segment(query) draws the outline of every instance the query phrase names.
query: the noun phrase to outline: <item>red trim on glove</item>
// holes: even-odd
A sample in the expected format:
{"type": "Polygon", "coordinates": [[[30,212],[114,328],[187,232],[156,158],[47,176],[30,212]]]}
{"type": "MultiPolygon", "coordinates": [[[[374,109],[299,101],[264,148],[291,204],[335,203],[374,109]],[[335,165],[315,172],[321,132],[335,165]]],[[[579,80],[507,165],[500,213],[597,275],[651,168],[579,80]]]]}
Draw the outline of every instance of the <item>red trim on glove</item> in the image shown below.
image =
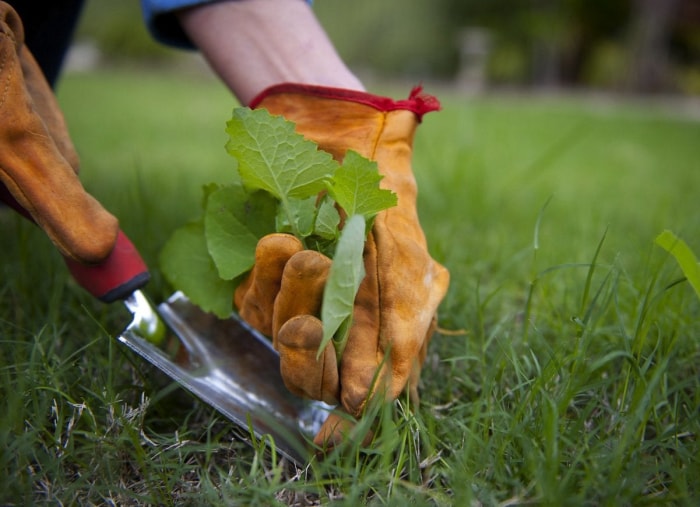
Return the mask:
{"type": "Polygon", "coordinates": [[[408,99],[402,100],[396,100],[386,97],[379,96],[356,90],[291,83],[283,83],[266,89],[258,95],[250,102],[249,107],[256,108],[267,96],[285,93],[293,93],[328,99],[343,100],[363,104],[384,112],[399,110],[408,110],[414,113],[420,122],[424,114],[440,110],[440,102],[436,97],[422,93],[422,86],[415,86],[410,93],[408,99]]]}

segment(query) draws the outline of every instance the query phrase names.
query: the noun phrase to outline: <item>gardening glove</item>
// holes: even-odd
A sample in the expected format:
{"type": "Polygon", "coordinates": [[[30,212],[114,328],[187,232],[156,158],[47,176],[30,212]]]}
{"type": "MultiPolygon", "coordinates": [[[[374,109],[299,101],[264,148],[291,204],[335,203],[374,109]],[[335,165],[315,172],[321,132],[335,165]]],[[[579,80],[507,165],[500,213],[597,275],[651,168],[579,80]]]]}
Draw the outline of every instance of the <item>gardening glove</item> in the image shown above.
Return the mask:
{"type": "Polygon", "coordinates": [[[0,181],[4,186],[0,194],[6,201],[38,224],[64,255],[79,262],[91,264],[100,262],[112,251],[118,235],[118,221],[84,190],[78,178],[78,158],[67,131],[63,116],[52,91],[33,57],[23,41],[23,27],[18,15],[10,5],[0,0],[0,181]]]}
{"type": "MultiPolygon", "coordinates": [[[[272,234],[259,240],[254,268],[234,294],[234,303],[241,316],[263,333],[272,336],[274,346],[280,352],[282,377],[292,393],[335,404],[339,402],[343,411],[355,418],[360,418],[369,399],[396,399],[407,387],[414,405],[418,402],[417,385],[430,338],[436,325],[436,310],[448,287],[449,275],[446,269],[431,258],[416,210],[417,186],[411,167],[412,142],[415,130],[424,113],[439,109],[438,100],[420,94],[416,88],[407,100],[397,101],[360,92],[312,86],[287,84],[267,89],[250,107],[263,108],[296,123],[297,131],[339,160],[351,149],[376,162],[382,178],[381,186],[398,194],[398,205],[378,214],[364,247],[365,274],[356,297],[348,342],[338,364],[332,343],[316,358],[323,332],[319,316],[324,284],[332,261],[317,252],[304,250],[296,238],[283,234],[272,234]]],[[[353,426],[352,420],[332,413],[314,439],[316,444],[325,447],[336,445],[353,426]]]]}

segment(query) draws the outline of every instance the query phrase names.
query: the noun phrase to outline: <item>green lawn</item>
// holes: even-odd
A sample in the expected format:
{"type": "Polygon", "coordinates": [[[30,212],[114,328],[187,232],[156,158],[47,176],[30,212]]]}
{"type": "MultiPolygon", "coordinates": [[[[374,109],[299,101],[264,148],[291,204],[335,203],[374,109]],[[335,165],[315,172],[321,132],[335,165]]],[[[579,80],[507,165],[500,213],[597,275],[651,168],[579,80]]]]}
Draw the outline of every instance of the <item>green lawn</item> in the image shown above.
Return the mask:
{"type": "MultiPolygon", "coordinates": [[[[422,221],[435,257],[450,269],[453,283],[440,311],[440,332],[434,337],[422,378],[422,406],[416,414],[406,414],[401,404],[385,408],[373,448],[362,451],[352,447],[299,471],[239,441],[232,425],[210,408],[185,395],[112,339],[128,317],[121,306],[96,303],[69,279],[62,262],[39,230],[0,210],[0,270],[0,504],[279,504],[510,505],[525,503],[560,505],[636,505],[649,503],[695,505],[700,501],[700,301],[673,258],[653,243],[656,235],[670,228],[699,253],[700,122],[656,106],[576,99],[516,96],[469,99],[443,91],[443,112],[426,116],[416,138],[415,164],[422,221]]],[[[65,77],[58,92],[83,163],[82,178],[87,188],[117,215],[153,270],[153,279],[146,292],[158,302],[172,291],[158,273],[158,251],[173,230],[198,213],[203,183],[228,180],[233,169],[224,148],[224,125],[236,103],[214,79],[149,72],[103,72],[65,77]]]]}

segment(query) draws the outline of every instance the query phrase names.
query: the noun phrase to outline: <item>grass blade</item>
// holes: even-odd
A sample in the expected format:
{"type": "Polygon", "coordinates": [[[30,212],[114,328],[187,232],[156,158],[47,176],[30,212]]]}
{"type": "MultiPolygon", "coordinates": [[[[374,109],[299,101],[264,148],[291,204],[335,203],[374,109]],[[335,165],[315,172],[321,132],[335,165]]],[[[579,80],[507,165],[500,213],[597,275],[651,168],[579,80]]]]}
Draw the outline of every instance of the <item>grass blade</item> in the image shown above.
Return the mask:
{"type": "Polygon", "coordinates": [[[655,243],[663,248],[675,258],[686,278],[697,294],[700,298],[700,265],[695,255],[685,241],[678,237],[671,231],[665,230],[655,239],[655,243]]]}

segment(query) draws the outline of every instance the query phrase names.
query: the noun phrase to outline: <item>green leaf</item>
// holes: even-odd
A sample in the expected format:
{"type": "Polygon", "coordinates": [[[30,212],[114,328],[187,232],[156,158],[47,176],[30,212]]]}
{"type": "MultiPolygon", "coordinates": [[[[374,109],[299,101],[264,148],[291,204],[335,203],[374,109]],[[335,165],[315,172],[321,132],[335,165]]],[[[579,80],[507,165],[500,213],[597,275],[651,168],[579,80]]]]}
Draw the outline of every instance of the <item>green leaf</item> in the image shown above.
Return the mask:
{"type": "Polygon", "coordinates": [[[327,183],[329,193],[349,216],[358,214],[370,219],[380,211],[397,205],[397,196],[392,191],[379,188],[379,183],[382,178],[378,171],[376,163],[365,158],[353,151],[348,151],[341,166],[327,183]]]}
{"type": "Polygon", "coordinates": [[[230,137],[225,149],[238,161],[238,171],[245,188],[265,190],[285,203],[290,197],[304,199],[320,192],[324,187],[324,180],[335,171],[337,164],[328,153],[318,150],[318,146],[294,131],[294,124],[279,116],[272,116],[265,110],[252,110],[248,108],[236,108],[233,112],[232,120],[228,121],[226,131],[230,137]]]}
{"type": "Polygon", "coordinates": [[[339,239],[324,291],[321,312],[321,318],[323,325],[323,337],[319,347],[318,358],[332,338],[335,348],[338,361],[342,355],[346,342],[352,316],[355,297],[364,274],[363,252],[365,240],[365,218],[360,215],[352,215],[345,223],[339,239]],[[335,337],[337,331],[342,327],[344,332],[335,337]]]}
{"type": "Polygon", "coordinates": [[[315,195],[306,199],[289,199],[289,216],[283,213],[278,214],[278,232],[282,232],[280,221],[286,222],[291,216],[292,224],[285,224],[289,229],[290,232],[295,232],[302,239],[310,235],[313,231],[316,212],[316,204],[317,198],[315,195]]]}
{"type": "Polygon", "coordinates": [[[237,216],[257,238],[261,238],[273,230],[275,221],[275,216],[278,205],[278,201],[265,191],[257,191],[246,195],[247,199],[233,208],[237,216]]]}
{"type": "Polygon", "coordinates": [[[314,228],[314,233],[323,238],[329,240],[334,240],[338,238],[339,232],[340,215],[339,214],[332,199],[325,197],[320,203],[314,228]]]}
{"type": "Polygon", "coordinates": [[[686,278],[697,294],[700,298],[700,265],[695,255],[688,245],[671,231],[665,230],[655,239],[655,243],[674,256],[686,278]]]}
{"type": "MultiPolygon", "coordinates": [[[[275,204],[257,200],[247,194],[240,185],[221,186],[209,194],[206,203],[204,219],[206,242],[210,254],[218,270],[219,275],[226,280],[230,280],[249,270],[254,263],[255,249],[259,238],[249,225],[249,221],[255,230],[260,227],[260,222],[264,221],[264,216],[269,214],[268,208],[271,204],[274,210],[275,204]]],[[[268,225],[262,228],[269,229],[271,223],[268,218],[268,225]]]]}
{"type": "Polygon", "coordinates": [[[205,311],[211,312],[222,318],[230,317],[232,309],[232,295],[236,285],[231,281],[222,280],[219,275],[214,262],[208,252],[205,239],[203,222],[199,221],[187,224],[176,230],[165,245],[160,256],[160,266],[165,277],[174,288],[185,293],[192,302],[200,307],[205,311]]]}

